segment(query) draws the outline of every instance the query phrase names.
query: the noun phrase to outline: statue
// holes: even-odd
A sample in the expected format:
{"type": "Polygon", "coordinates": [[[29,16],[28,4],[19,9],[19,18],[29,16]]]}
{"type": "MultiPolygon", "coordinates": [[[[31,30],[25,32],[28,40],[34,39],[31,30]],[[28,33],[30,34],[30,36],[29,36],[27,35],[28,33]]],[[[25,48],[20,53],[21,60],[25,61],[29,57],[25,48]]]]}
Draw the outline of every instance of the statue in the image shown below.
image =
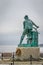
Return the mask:
{"type": "Polygon", "coordinates": [[[32,41],[34,37],[33,34],[32,29],[33,31],[33,28],[37,31],[37,27],[38,28],[40,27],[36,25],[33,21],[29,19],[28,15],[25,15],[24,19],[25,19],[23,23],[23,26],[24,30],[21,37],[20,41],[20,45],[21,45],[23,40],[26,34],[27,36],[27,44],[32,44],[32,41]],[[34,27],[32,26],[36,26],[34,27]]]}

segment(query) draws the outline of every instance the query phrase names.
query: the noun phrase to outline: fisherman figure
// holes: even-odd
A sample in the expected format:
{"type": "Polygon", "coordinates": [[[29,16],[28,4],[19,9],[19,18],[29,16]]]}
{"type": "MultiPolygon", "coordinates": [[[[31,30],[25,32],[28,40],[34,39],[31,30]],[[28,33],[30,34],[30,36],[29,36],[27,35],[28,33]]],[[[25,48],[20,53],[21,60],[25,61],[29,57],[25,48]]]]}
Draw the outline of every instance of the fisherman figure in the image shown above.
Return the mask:
{"type": "Polygon", "coordinates": [[[23,26],[24,30],[21,37],[20,44],[21,44],[26,34],[27,36],[27,44],[31,43],[32,39],[32,37],[31,33],[33,28],[33,25],[38,28],[38,26],[34,23],[33,22],[33,21],[29,19],[28,15],[25,15],[24,19],[25,19],[23,23],[23,26]]]}

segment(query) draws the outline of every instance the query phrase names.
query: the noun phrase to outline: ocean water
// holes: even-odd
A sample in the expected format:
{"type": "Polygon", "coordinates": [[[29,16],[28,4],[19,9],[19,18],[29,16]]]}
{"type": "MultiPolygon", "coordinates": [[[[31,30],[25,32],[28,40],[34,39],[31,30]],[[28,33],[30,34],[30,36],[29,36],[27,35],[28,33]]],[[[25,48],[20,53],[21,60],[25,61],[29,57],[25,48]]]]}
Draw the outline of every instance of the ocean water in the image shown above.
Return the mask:
{"type": "MultiPolygon", "coordinates": [[[[12,45],[0,45],[0,52],[15,52],[17,47],[18,46],[12,45]]],[[[43,47],[40,47],[40,53],[43,53],[43,47]]]]}
{"type": "MultiPolygon", "coordinates": [[[[19,34],[16,33],[14,34],[0,34],[0,52],[15,52],[16,48],[18,45],[20,41],[20,36],[22,36],[18,33],[19,34]]],[[[43,54],[43,47],[40,47],[40,52],[42,52],[43,54]]],[[[25,40],[24,39],[24,41],[25,41],[25,40]]]]}
{"type": "Polygon", "coordinates": [[[0,52],[15,52],[17,47],[18,46],[12,45],[0,45],[0,52]]]}

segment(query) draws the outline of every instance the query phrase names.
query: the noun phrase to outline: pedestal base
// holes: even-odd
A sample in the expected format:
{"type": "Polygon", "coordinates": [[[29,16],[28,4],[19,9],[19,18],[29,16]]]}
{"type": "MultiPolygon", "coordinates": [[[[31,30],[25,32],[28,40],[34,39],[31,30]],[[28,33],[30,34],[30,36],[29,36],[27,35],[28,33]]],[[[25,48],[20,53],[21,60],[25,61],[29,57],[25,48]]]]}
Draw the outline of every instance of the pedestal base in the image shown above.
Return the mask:
{"type": "Polygon", "coordinates": [[[18,47],[17,49],[16,47],[16,52],[19,48],[21,50],[21,54],[17,55],[16,54],[16,58],[21,60],[25,60],[30,58],[31,55],[33,57],[31,58],[38,59],[39,59],[40,55],[40,51],[39,47],[18,47]]]}

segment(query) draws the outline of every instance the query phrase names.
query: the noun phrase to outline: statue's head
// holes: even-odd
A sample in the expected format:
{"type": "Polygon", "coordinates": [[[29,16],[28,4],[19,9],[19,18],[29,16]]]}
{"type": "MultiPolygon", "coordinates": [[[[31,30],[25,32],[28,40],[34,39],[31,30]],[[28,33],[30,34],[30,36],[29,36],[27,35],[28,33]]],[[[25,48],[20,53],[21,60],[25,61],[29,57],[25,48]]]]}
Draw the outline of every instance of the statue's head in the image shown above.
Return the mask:
{"type": "Polygon", "coordinates": [[[26,15],[25,14],[24,19],[28,19],[28,15],[26,15]]]}

